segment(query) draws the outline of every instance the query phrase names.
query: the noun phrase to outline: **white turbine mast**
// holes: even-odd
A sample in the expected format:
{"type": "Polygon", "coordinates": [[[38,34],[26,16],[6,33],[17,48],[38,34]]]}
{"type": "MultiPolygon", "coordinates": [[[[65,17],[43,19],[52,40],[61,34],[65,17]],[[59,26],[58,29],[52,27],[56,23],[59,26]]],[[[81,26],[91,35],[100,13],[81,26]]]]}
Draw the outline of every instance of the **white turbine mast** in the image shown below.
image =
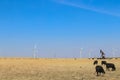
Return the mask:
{"type": "Polygon", "coordinates": [[[52,50],[53,58],[56,58],[56,52],[52,50]]]}
{"type": "Polygon", "coordinates": [[[82,52],[83,48],[80,48],[80,58],[82,58],[82,52]]]}
{"type": "Polygon", "coordinates": [[[92,49],[90,49],[88,55],[89,53],[89,58],[91,58],[91,55],[92,49]]]}
{"type": "Polygon", "coordinates": [[[54,58],[56,58],[56,53],[54,53],[54,58]]]}
{"type": "Polygon", "coordinates": [[[115,58],[116,56],[117,49],[113,48],[112,49],[112,57],[115,58]]]}
{"type": "Polygon", "coordinates": [[[36,53],[37,55],[37,45],[35,43],[34,47],[33,58],[36,58],[37,57],[36,53]]]}

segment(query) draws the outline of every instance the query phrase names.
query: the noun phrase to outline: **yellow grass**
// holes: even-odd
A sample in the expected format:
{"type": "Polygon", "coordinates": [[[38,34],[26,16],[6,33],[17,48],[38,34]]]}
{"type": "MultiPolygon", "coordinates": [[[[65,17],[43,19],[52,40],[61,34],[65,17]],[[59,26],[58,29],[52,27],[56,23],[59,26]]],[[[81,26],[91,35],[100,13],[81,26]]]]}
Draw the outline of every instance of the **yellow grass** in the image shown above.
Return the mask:
{"type": "MultiPolygon", "coordinates": [[[[107,62],[110,62],[115,63],[117,69],[115,70],[117,71],[106,71],[106,74],[103,76],[101,76],[97,77],[95,73],[95,66],[93,65],[93,61],[95,60],[83,59],[76,59],[78,60],[70,59],[38,59],[22,58],[24,59],[16,58],[0,58],[0,80],[120,80],[120,59],[115,59],[107,60],[107,62]]],[[[102,60],[99,60],[99,65],[101,61],[102,60]]],[[[106,68],[103,65],[104,69],[106,68]]]]}

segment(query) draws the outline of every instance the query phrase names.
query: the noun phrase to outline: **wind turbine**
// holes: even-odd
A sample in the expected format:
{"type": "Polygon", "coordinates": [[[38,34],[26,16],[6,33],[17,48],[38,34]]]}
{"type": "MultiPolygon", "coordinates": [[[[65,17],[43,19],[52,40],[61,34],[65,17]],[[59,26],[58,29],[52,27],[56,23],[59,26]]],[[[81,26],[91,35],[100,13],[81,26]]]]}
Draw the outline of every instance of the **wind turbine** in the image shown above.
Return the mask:
{"type": "Polygon", "coordinates": [[[53,55],[53,58],[56,58],[56,52],[54,51],[52,51],[53,55]]]}
{"type": "Polygon", "coordinates": [[[54,58],[56,58],[56,53],[54,53],[54,58]]]}
{"type": "Polygon", "coordinates": [[[82,58],[82,52],[83,48],[80,48],[80,58],[82,58]]]}
{"type": "Polygon", "coordinates": [[[35,43],[34,47],[33,58],[36,58],[37,57],[36,52],[37,54],[37,45],[35,43]]]}
{"type": "Polygon", "coordinates": [[[115,58],[116,57],[115,53],[117,52],[117,49],[113,48],[112,49],[112,57],[115,58]]]}
{"type": "Polygon", "coordinates": [[[92,50],[91,48],[89,51],[89,58],[91,58],[91,54],[92,50]]]}

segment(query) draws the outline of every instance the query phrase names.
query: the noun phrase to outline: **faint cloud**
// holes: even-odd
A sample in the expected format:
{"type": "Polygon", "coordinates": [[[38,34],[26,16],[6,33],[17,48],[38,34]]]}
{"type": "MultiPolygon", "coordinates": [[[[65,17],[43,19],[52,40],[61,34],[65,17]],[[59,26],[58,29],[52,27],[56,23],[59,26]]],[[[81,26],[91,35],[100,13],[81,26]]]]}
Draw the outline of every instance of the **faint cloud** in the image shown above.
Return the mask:
{"type": "MultiPolygon", "coordinates": [[[[103,8],[97,8],[86,4],[80,3],[82,4],[75,3],[68,0],[53,0],[56,2],[60,4],[66,5],[74,7],[88,10],[100,13],[109,15],[116,16],[120,17],[120,14],[113,11],[114,12],[106,10],[103,8]]],[[[91,3],[95,0],[89,0],[90,4],[91,3]]]]}

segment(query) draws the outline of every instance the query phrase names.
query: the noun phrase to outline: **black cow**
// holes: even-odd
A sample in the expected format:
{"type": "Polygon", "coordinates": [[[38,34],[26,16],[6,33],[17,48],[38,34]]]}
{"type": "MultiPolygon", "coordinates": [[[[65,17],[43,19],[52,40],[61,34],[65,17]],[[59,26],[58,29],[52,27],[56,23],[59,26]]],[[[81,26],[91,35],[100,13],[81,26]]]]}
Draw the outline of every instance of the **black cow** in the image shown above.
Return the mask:
{"type": "Polygon", "coordinates": [[[108,70],[109,71],[111,67],[113,72],[114,70],[115,72],[116,68],[115,65],[112,63],[106,63],[106,70],[108,70]]]}
{"type": "Polygon", "coordinates": [[[96,71],[98,77],[99,76],[99,72],[101,76],[101,72],[103,74],[105,74],[105,72],[102,66],[98,65],[95,67],[96,71]]]}
{"type": "Polygon", "coordinates": [[[107,62],[105,61],[101,61],[101,65],[103,65],[104,64],[105,66],[107,62]]]}
{"type": "Polygon", "coordinates": [[[98,61],[96,59],[93,64],[96,65],[94,64],[98,64],[98,61]]]}

